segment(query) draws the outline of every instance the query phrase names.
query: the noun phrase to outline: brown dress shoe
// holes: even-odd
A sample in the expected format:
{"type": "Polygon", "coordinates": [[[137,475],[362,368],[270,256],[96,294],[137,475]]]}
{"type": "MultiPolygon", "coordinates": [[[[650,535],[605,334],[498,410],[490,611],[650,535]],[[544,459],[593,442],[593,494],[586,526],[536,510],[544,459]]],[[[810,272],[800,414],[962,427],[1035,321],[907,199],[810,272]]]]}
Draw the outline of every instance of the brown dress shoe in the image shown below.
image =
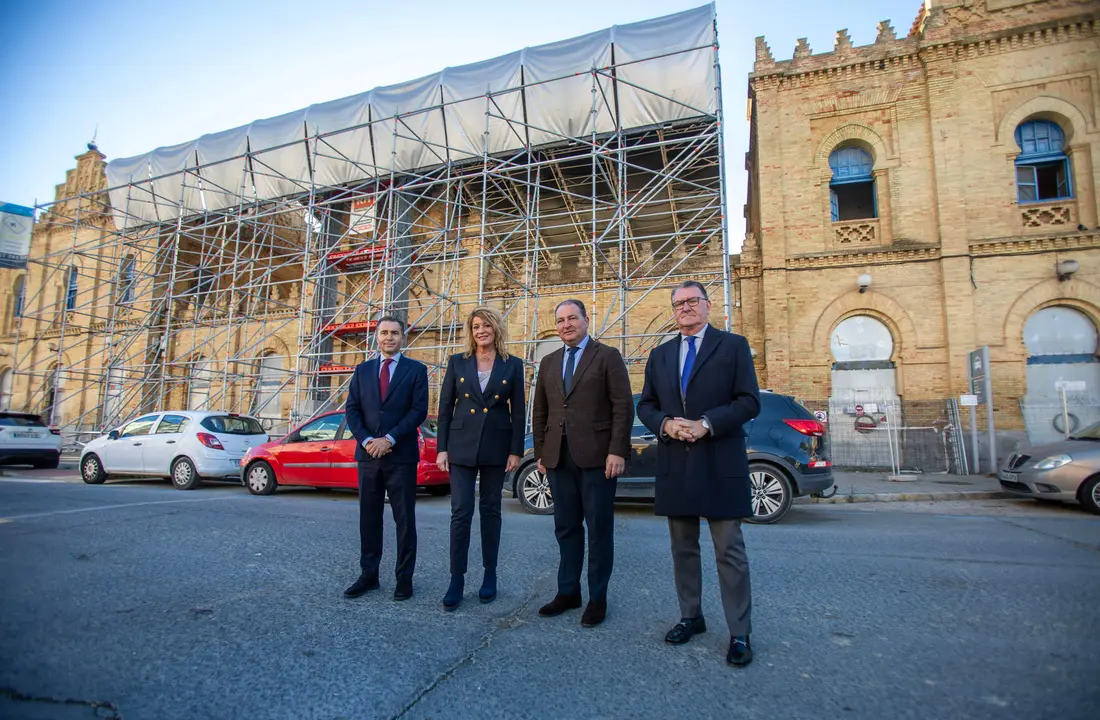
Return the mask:
{"type": "Polygon", "coordinates": [[[553,617],[561,614],[568,610],[580,608],[582,604],[582,598],[580,595],[572,596],[557,594],[552,601],[539,609],[539,615],[543,617],[553,617]]]}
{"type": "Polygon", "coordinates": [[[602,623],[605,619],[607,606],[606,601],[599,601],[593,600],[588,603],[582,616],[581,622],[582,626],[588,628],[595,627],[602,623]]]}

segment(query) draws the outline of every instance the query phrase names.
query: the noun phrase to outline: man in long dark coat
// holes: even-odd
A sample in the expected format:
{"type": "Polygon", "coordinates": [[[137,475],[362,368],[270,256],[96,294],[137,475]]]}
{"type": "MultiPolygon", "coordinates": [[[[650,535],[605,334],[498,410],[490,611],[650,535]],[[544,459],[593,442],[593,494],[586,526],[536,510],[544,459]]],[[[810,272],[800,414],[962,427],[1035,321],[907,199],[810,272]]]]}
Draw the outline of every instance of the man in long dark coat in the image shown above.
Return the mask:
{"type": "Polygon", "coordinates": [[[666,635],[666,643],[681,644],[707,629],[701,608],[702,586],[699,540],[700,518],[707,519],[715,549],[723,606],[731,638],[726,662],[741,667],[751,662],[751,593],[748,562],[741,529],[741,519],[752,515],[744,425],[760,412],[759,391],[749,345],[744,337],[719,330],[707,324],[711,304],[703,285],[687,280],[673,291],[672,304],[680,335],[652,350],[646,365],[644,386],[637,410],[640,420],[659,438],[655,514],[668,517],[677,593],[682,619],[666,635]]]}

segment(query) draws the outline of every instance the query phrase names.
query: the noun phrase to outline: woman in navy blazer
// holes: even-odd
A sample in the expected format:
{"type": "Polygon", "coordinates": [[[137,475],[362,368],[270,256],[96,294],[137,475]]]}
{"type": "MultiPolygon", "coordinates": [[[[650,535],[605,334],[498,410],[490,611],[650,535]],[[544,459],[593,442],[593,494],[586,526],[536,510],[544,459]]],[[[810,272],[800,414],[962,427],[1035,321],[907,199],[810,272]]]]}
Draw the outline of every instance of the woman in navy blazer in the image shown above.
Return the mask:
{"type": "Polygon", "coordinates": [[[505,327],[500,313],[493,308],[479,307],[472,312],[465,323],[466,351],[450,356],[441,389],[438,418],[437,461],[439,469],[450,472],[452,516],[450,538],[450,560],[451,582],[443,601],[444,608],[449,611],[458,607],[463,595],[474,503],[474,486],[480,473],[479,507],[484,573],[479,599],[483,604],[494,600],[497,593],[496,569],[500,541],[502,488],[505,475],[518,467],[523,448],[525,426],[524,369],[521,359],[507,354],[505,327]]]}

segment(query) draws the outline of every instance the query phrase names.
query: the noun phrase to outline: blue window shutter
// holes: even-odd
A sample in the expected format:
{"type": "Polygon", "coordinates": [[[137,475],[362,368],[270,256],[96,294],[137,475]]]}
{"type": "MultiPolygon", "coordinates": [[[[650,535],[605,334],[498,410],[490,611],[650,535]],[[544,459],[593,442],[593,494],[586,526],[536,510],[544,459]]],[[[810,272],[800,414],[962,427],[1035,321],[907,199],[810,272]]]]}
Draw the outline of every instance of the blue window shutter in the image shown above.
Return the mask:
{"type": "Polygon", "coordinates": [[[1038,199],[1036,174],[1033,166],[1024,165],[1016,167],[1016,176],[1019,202],[1034,202],[1038,199]]]}
{"type": "Polygon", "coordinates": [[[839,205],[837,195],[834,189],[830,188],[831,219],[834,222],[839,221],[839,205]]]}

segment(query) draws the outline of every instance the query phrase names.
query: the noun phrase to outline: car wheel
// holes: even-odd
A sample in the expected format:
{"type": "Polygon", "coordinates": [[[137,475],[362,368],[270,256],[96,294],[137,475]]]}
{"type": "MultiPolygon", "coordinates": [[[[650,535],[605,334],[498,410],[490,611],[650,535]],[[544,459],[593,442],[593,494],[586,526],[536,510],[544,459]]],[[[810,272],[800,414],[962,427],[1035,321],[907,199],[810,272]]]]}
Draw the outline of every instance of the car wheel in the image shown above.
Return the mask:
{"type": "Polygon", "coordinates": [[[277,486],[277,482],[275,474],[271,466],[267,462],[259,461],[251,465],[248,469],[246,475],[246,485],[250,493],[254,495],[271,495],[275,490],[277,486]]]}
{"type": "Polygon", "coordinates": [[[1078,498],[1082,506],[1094,514],[1100,514],[1100,475],[1096,475],[1086,480],[1080,487],[1078,493],[1078,498]]]}
{"type": "Polygon", "coordinates": [[[424,486],[429,495],[436,497],[442,497],[450,494],[451,490],[449,483],[444,485],[438,485],[424,486]]]}
{"type": "Polygon", "coordinates": [[[193,489],[199,485],[201,480],[192,462],[187,457],[182,457],[175,460],[171,467],[171,479],[175,488],[182,490],[189,490],[193,489]]]}
{"type": "Polygon", "coordinates": [[[524,510],[537,515],[552,515],[554,506],[548,477],[538,469],[537,464],[533,463],[522,468],[516,483],[516,493],[524,510]]]}
{"type": "Polygon", "coordinates": [[[85,456],[81,463],[81,476],[84,482],[88,484],[102,484],[107,478],[100,459],[94,454],[90,454],[85,456]]]}
{"type": "Polygon", "coordinates": [[[783,518],[790,509],[793,498],[792,485],[784,472],[770,465],[752,462],[749,466],[750,476],[750,498],[753,516],[745,519],[748,523],[759,524],[769,524],[777,522],[783,518]]]}

